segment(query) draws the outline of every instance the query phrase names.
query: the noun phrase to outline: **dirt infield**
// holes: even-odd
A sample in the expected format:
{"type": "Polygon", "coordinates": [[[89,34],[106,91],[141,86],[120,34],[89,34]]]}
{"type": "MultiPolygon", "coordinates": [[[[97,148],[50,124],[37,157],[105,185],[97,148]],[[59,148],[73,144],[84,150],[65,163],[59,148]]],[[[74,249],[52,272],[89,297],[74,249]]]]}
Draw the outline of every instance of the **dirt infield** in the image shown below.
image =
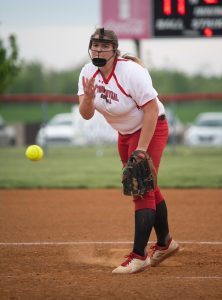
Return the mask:
{"type": "MultiPolygon", "coordinates": [[[[46,300],[53,299],[113,299],[147,299],[151,300],[160,299],[222,299],[222,190],[163,190],[168,205],[171,232],[174,238],[180,242],[181,249],[179,253],[165,261],[159,267],[147,269],[144,273],[123,276],[111,274],[112,269],[123,261],[123,256],[131,250],[133,235],[133,222],[134,216],[133,205],[130,198],[122,196],[120,190],[0,190],[0,300],[15,299],[29,300],[42,299],[46,300]]],[[[150,241],[156,241],[153,232],[150,241]]]]}

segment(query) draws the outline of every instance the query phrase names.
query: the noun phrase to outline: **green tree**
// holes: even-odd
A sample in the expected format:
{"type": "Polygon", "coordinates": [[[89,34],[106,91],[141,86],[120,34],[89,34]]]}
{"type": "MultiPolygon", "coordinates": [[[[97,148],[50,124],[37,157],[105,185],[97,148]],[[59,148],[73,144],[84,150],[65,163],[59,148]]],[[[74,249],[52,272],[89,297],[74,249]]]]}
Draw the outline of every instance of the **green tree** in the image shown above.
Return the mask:
{"type": "Polygon", "coordinates": [[[0,94],[4,94],[2,93],[9,87],[13,80],[17,75],[20,69],[20,64],[18,60],[18,49],[16,41],[16,37],[14,35],[10,35],[8,39],[9,41],[9,47],[7,48],[4,44],[2,39],[0,37],[0,94]]]}
{"type": "Polygon", "coordinates": [[[76,69],[72,69],[60,71],[49,70],[45,69],[41,63],[37,61],[33,61],[31,62],[23,62],[21,70],[19,74],[15,80],[6,91],[7,93],[12,94],[66,94],[76,94],[78,90],[78,84],[79,74],[81,70],[81,67],[77,67],[76,69]]]}
{"type": "Polygon", "coordinates": [[[7,93],[14,94],[19,94],[23,93],[27,94],[44,93],[45,74],[43,68],[43,67],[39,62],[35,62],[27,63],[23,62],[20,73],[19,74],[16,78],[12,85],[7,89],[7,93]]]}

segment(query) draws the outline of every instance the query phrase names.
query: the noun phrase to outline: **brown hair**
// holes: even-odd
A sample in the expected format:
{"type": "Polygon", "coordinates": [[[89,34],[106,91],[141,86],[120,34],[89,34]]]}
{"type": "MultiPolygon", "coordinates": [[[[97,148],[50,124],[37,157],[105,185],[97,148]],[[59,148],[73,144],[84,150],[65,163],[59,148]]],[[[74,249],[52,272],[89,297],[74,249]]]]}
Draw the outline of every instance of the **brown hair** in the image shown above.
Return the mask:
{"type": "Polygon", "coordinates": [[[139,58],[135,56],[129,54],[126,54],[122,55],[123,58],[134,61],[135,62],[143,67],[145,67],[145,66],[142,60],[139,58]]]}

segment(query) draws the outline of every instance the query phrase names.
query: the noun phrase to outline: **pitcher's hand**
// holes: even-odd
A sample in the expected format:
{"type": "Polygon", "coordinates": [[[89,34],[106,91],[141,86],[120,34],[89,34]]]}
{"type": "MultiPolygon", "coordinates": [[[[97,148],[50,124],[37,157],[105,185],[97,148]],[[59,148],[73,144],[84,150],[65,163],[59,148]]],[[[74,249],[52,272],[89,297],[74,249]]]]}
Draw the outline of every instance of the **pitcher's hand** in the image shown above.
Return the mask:
{"type": "Polygon", "coordinates": [[[93,78],[93,77],[89,79],[84,77],[84,75],[82,79],[82,80],[84,92],[84,98],[87,100],[93,100],[95,96],[95,92],[97,87],[97,85],[95,85],[95,78],[93,78]]]}

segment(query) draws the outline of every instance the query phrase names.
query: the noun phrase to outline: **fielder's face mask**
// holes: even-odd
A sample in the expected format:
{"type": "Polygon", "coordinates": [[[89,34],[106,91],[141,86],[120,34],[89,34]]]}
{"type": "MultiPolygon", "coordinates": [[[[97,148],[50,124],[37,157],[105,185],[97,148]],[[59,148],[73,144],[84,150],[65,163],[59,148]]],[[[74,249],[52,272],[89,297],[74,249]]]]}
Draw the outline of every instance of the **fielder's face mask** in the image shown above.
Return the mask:
{"type": "Polygon", "coordinates": [[[106,35],[105,37],[105,32],[104,28],[101,28],[99,31],[99,36],[95,38],[94,36],[91,36],[89,46],[88,52],[93,64],[98,67],[102,67],[106,65],[106,64],[112,57],[116,56],[117,49],[118,47],[118,43],[116,40],[109,38],[106,35]],[[98,43],[108,43],[113,45],[113,50],[112,48],[113,53],[111,57],[107,59],[99,57],[100,53],[105,52],[110,52],[111,50],[106,51],[102,51],[92,50],[95,51],[98,53],[98,57],[92,58],[90,54],[90,51],[92,47],[93,42],[98,43]]]}

